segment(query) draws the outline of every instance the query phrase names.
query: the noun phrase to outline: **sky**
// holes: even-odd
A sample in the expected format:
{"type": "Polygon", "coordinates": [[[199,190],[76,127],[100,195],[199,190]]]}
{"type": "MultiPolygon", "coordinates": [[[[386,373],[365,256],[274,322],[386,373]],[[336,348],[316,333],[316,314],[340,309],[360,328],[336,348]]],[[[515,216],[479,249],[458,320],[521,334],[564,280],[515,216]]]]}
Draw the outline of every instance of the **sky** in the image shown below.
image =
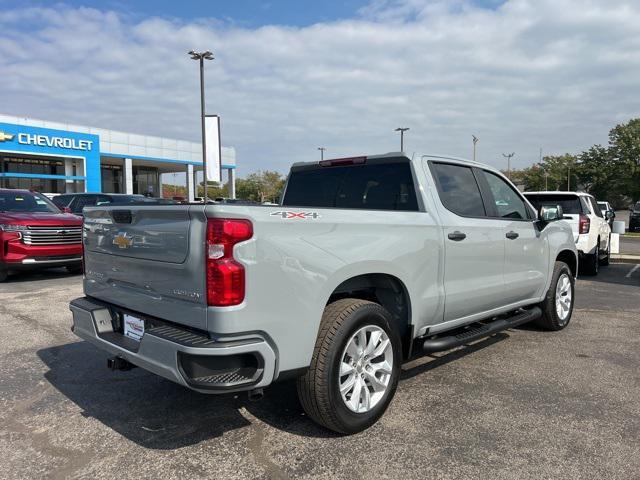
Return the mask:
{"type": "Polygon", "coordinates": [[[522,168],[538,160],[541,147],[544,154],[578,153],[597,143],[606,143],[610,127],[640,115],[640,0],[431,0],[255,1],[71,1],[60,3],[26,0],[19,2],[0,1],[0,113],[199,141],[199,90],[197,64],[185,54],[189,49],[212,50],[216,58],[206,64],[206,113],[221,115],[222,144],[236,148],[240,177],[262,168],[286,172],[291,162],[317,160],[320,146],[326,147],[325,158],[398,151],[400,142],[395,127],[410,127],[405,136],[405,151],[472,157],[472,135],[478,136],[477,159],[503,169],[507,164],[501,154],[515,152],[511,167],[522,168]]]}

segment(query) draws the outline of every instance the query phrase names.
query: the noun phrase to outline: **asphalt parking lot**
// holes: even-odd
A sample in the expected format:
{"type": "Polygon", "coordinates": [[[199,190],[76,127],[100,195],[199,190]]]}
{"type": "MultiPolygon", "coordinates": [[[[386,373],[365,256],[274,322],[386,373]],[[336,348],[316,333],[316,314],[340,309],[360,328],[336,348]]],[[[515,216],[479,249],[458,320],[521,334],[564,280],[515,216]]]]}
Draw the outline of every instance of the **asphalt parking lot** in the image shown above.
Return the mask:
{"type": "Polygon", "coordinates": [[[351,437],[339,437],[319,428],[301,412],[292,382],[269,388],[262,402],[248,402],[244,395],[206,396],[192,392],[141,370],[112,373],[106,369],[106,355],[71,334],[68,301],[81,295],[81,277],[52,272],[22,275],[0,286],[0,407],[1,478],[383,478],[640,478],[640,268],[626,264],[615,264],[601,270],[600,276],[578,280],[576,311],[568,329],[554,334],[529,327],[513,330],[451,352],[418,359],[406,365],[396,397],[382,420],[368,431],[351,437]]]}

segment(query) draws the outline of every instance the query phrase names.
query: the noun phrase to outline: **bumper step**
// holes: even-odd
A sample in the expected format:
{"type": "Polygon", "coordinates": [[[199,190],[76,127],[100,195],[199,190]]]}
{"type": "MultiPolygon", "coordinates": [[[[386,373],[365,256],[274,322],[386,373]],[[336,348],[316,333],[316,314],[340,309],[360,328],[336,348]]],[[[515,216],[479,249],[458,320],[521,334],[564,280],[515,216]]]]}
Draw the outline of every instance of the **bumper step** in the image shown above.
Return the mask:
{"type": "Polygon", "coordinates": [[[511,328],[530,322],[538,318],[543,314],[539,307],[534,307],[527,310],[523,310],[516,314],[508,318],[499,318],[490,322],[482,324],[474,328],[470,328],[458,334],[435,338],[427,339],[423,344],[423,351],[426,353],[431,353],[448,350],[487,337],[505,330],[511,328]]]}

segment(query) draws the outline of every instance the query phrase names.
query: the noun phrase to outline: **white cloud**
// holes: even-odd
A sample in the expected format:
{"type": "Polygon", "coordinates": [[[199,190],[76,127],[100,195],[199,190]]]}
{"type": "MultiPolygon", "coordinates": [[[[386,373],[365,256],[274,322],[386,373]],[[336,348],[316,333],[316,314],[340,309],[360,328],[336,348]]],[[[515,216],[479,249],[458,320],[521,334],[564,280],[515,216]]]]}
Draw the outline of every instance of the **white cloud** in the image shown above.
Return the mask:
{"type": "Polygon", "coordinates": [[[71,7],[10,9],[0,12],[0,112],[194,140],[199,138],[199,113],[197,65],[185,53],[194,47],[214,50],[217,59],[207,64],[207,111],[222,114],[223,143],[237,147],[241,175],[261,167],[285,171],[291,162],[317,159],[317,146],[327,146],[327,156],[385,152],[398,149],[397,126],[411,126],[406,138],[407,150],[470,156],[472,133],[480,137],[479,159],[502,167],[502,151],[516,151],[514,164],[519,167],[537,160],[540,145],[548,153],[577,152],[597,142],[606,142],[607,131],[614,124],[640,114],[640,3],[634,1],[542,0],[511,0],[493,9],[483,9],[465,1],[375,1],[353,20],[317,24],[303,28],[269,26],[251,30],[216,21],[182,21],[157,18],[137,20],[125,14],[71,7]]]}

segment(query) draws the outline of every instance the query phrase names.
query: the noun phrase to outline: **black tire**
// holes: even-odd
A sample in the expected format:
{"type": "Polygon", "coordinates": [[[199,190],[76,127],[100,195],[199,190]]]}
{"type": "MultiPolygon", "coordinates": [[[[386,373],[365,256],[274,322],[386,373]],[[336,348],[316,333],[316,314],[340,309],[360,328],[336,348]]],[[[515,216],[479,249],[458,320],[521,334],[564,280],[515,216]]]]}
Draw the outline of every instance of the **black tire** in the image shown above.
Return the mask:
{"type": "Polygon", "coordinates": [[[570,322],[575,301],[575,280],[568,265],[564,262],[556,261],[554,266],[554,270],[550,287],[544,300],[539,306],[542,310],[542,315],[535,323],[546,330],[557,331],[564,329],[570,322]],[[556,306],[557,288],[560,280],[568,277],[570,285],[571,299],[567,317],[563,319],[558,314],[556,306]]]}
{"type": "Polygon", "coordinates": [[[599,262],[600,266],[608,266],[610,263],[610,256],[611,246],[610,241],[611,243],[611,238],[609,235],[609,239],[607,249],[605,253],[605,256],[599,259],[599,262]]]}
{"type": "Polygon", "coordinates": [[[342,434],[351,434],[363,431],[371,426],[384,414],[396,391],[401,365],[401,343],[398,333],[391,326],[391,316],[383,307],[376,303],[358,299],[342,299],[327,305],[324,311],[309,370],[297,382],[297,388],[300,401],[306,413],[316,422],[329,429],[342,434]],[[380,327],[387,335],[392,346],[393,362],[392,370],[386,390],[376,405],[364,413],[356,413],[347,407],[339,390],[341,358],[347,343],[358,330],[367,325],[380,327]]]}
{"type": "Polygon", "coordinates": [[[73,274],[79,274],[83,273],[83,270],[82,265],[74,265],[72,266],[67,266],[66,269],[68,273],[73,274]]]}
{"type": "Polygon", "coordinates": [[[598,274],[599,268],[599,248],[597,248],[595,253],[589,254],[584,255],[582,261],[578,263],[581,273],[594,276],[598,274]]]}
{"type": "Polygon", "coordinates": [[[0,282],[2,282],[6,281],[8,277],[8,273],[7,269],[0,267],[0,282]]]}

